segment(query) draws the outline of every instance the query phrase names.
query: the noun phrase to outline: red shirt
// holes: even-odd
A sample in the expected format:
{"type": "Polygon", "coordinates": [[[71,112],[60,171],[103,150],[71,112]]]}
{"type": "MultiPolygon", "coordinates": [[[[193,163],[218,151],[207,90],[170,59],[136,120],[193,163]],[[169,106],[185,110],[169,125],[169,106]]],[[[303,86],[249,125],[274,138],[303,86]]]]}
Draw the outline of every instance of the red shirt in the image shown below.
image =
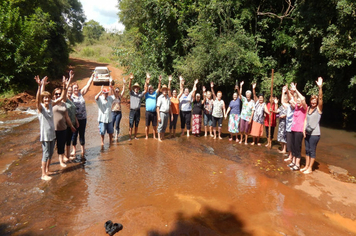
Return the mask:
{"type": "MultiPolygon", "coordinates": [[[[272,112],[272,118],[271,127],[275,127],[276,125],[276,113],[274,113],[272,112]]],[[[267,114],[266,113],[264,125],[267,127],[269,127],[269,115],[267,114]]],[[[272,106],[272,111],[274,111],[275,109],[276,104],[274,102],[272,106]]],[[[265,106],[267,106],[268,111],[270,111],[270,103],[269,103],[265,106]]]]}

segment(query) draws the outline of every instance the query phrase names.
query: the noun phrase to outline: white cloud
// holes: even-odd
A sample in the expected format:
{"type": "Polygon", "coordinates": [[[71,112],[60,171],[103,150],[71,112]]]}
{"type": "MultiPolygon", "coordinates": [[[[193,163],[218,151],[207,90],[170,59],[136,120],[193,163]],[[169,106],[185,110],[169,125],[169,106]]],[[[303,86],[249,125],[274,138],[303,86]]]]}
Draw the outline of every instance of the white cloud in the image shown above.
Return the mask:
{"type": "Polygon", "coordinates": [[[86,15],[87,21],[94,20],[96,21],[105,28],[110,31],[117,30],[122,31],[124,30],[124,26],[119,22],[118,23],[119,18],[117,14],[119,10],[117,9],[118,1],[116,0],[103,0],[99,1],[87,0],[80,0],[82,4],[85,15],[86,15]]]}

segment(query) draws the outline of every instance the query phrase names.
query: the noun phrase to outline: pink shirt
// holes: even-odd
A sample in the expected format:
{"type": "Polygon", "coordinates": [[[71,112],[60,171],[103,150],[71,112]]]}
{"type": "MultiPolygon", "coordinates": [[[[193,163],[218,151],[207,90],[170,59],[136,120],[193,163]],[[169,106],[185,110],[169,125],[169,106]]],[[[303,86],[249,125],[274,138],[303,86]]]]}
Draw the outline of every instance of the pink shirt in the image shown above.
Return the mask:
{"type": "Polygon", "coordinates": [[[291,131],[298,132],[303,132],[304,127],[304,123],[306,115],[306,110],[302,107],[304,106],[297,107],[296,105],[293,116],[293,120],[292,124],[291,131]]]}

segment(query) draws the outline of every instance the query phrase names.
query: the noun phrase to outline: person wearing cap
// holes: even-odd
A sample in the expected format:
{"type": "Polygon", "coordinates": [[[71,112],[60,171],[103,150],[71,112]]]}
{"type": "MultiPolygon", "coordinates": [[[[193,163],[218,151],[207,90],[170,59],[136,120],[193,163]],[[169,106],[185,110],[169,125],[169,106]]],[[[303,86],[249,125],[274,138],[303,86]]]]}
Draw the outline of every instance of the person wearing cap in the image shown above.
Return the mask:
{"type": "Polygon", "coordinates": [[[114,91],[114,93],[111,97],[113,98],[112,110],[112,114],[113,118],[112,123],[113,129],[115,126],[116,133],[114,136],[114,140],[115,138],[118,142],[118,136],[120,132],[120,122],[122,117],[121,106],[121,101],[125,91],[125,79],[123,79],[123,87],[121,93],[119,87],[116,87],[114,91]]]}
{"type": "Polygon", "coordinates": [[[111,110],[113,101],[114,99],[110,96],[108,96],[109,92],[109,90],[112,90],[112,85],[110,85],[110,89],[105,88],[101,87],[101,91],[95,96],[95,99],[99,109],[98,110],[98,114],[99,130],[101,137],[101,146],[103,149],[104,143],[104,136],[106,132],[108,133],[109,137],[109,142],[111,145],[113,135],[113,131],[112,114],[111,110]]]}
{"type": "MultiPolygon", "coordinates": [[[[131,88],[132,81],[134,77],[133,74],[130,74],[129,86],[130,94],[130,103],[129,124],[129,139],[131,142],[132,132],[133,127],[135,124],[135,129],[134,138],[138,140],[137,135],[138,127],[140,119],[140,112],[141,100],[142,98],[145,94],[147,90],[142,91],[141,93],[139,92],[140,88],[139,84],[136,82],[131,88]]],[[[146,79],[144,88],[146,89],[148,80],[146,79]]]]}
{"type": "Polygon", "coordinates": [[[157,104],[156,113],[157,111],[158,123],[159,123],[158,128],[158,141],[160,141],[161,142],[164,137],[165,132],[168,124],[169,114],[171,114],[171,120],[173,120],[173,116],[171,107],[171,103],[170,99],[168,95],[168,87],[165,85],[163,85],[161,90],[162,94],[158,97],[157,104]]]}
{"type": "Polygon", "coordinates": [[[145,85],[145,90],[149,92],[145,94],[146,103],[145,101],[146,107],[146,112],[145,114],[146,118],[146,122],[145,131],[146,137],[144,138],[148,139],[149,129],[149,127],[152,121],[153,131],[153,138],[156,139],[157,125],[157,117],[156,106],[157,96],[160,90],[161,86],[161,81],[162,77],[160,75],[159,77],[159,81],[157,90],[155,92],[152,85],[149,85],[150,78],[150,74],[148,72],[146,75],[148,81],[145,85]]]}

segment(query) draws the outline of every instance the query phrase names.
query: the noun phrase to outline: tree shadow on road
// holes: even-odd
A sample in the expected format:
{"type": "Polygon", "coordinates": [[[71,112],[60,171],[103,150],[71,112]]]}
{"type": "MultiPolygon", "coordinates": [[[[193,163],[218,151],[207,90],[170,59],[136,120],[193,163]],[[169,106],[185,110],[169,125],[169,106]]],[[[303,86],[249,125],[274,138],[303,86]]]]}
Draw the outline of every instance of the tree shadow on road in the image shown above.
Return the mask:
{"type": "Polygon", "coordinates": [[[224,235],[237,235],[248,236],[252,234],[244,230],[244,224],[242,220],[236,215],[230,212],[226,211],[221,211],[214,209],[210,207],[205,207],[199,212],[201,213],[191,216],[185,216],[183,212],[178,212],[176,222],[174,228],[169,232],[150,231],[147,235],[152,236],[173,236],[177,235],[182,236],[193,236],[224,235]]]}

